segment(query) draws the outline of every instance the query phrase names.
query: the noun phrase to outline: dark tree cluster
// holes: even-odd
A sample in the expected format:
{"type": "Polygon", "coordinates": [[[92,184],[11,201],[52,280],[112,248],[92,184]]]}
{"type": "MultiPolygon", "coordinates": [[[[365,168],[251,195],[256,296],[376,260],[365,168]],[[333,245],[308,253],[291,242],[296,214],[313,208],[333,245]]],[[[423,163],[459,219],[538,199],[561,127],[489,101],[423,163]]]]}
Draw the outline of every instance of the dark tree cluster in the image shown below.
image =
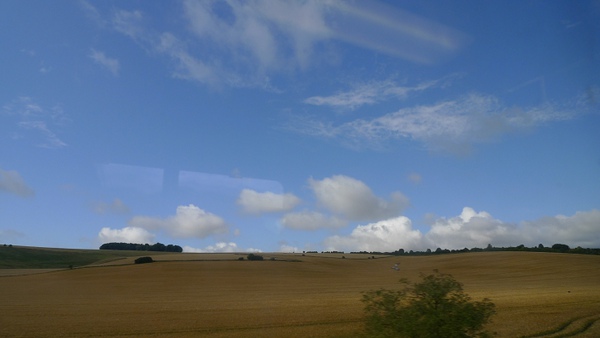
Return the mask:
{"type": "Polygon", "coordinates": [[[110,242],[112,243],[106,243],[101,245],[100,248],[102,250],[120,250],[143,251],[149,251],[172,252],[182,252],[183,250],[180,246],[171,244],[165,245],[161,243],[157,243],[152,245],[148,244],[124,243],[110,242]]]}
{"type": "Polygon", "coordinates": [[[466,248],[453,250],[437,248],[436,250],[427,249],[426,251],[405,251],[403,248],[393,252],[383,252],[373,251],[369,252],[365,251],[355,252],[350,253],[369,254],[405,256],[420,256],[446,254],[456,253],[477,252],[502,251],[517,251],[540,252],[572,253],[577,254],[587,254],[600,255],[600,248],[581,248],[583,247],[571,248],[565,244],[560,244],[556,243],[550,247],[546,247],[542,244],[532,247],[527,247],[522,244],[515,247],[494,247],[490,244],[485,248],[466,248]]]}
{"type": "Polygon", "coordinates": [[[251,253],[247,255],[247,259],[251,261],[260,261],[264,260],[264,258],[263,256],[251,253]]]}

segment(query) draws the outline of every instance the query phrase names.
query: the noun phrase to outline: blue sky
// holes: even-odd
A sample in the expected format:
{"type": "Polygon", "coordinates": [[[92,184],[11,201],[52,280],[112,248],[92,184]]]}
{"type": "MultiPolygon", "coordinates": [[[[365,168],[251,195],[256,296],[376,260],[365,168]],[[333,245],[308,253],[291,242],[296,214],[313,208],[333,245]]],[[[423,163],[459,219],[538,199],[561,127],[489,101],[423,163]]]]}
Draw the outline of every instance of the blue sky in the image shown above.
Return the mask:
{"type": "Polygon", "coordinates": [[[106,241],[180,244],[187,251],[297,251],[310,250],[376,251],[499,246],[565,243],[571,246],[600,247],[600,1],[452,1],[368,1],[1,1],[0,11],[0,243],[71,248],[96,248],[106,241]]]}

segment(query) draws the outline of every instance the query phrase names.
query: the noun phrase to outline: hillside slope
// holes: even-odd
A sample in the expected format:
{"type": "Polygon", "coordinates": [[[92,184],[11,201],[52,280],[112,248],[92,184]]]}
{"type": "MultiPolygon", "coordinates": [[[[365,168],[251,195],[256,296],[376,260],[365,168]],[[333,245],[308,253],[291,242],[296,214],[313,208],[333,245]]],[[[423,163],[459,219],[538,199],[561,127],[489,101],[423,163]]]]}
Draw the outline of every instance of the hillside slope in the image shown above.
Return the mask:
{"type": "Polygon", "coordinates": [[[276,260],[254,261],[238,261],[235,254],[210,255],[194,254],[165,255],[157,263],[68,270],[44,274],[0,278],[0,292],[4,301],[0,304],[0,325],[7,336],[122,336],[246,337],[269,336],[354,337],[361,328],[362,313],[361,292],[381,288],[398,288],[400,278],[418,279],[420,273],[429,273],[434,269],[454,275],[465,287],[465,291],[475,299],[489,297],[497,306],[498,313],[489,328],[501,337],[519,337],[547,331],[546,336],[588,326],[574,337],[600,336],[596,315],[600,312],[600,256],[544,253],[490,252],[420,257],[384,257],[373,259],[347,254],[344,260],[340,255],[314,255],[270,254],[276,260]],[[570,323],[573,327],[561,329],[560,325],[570,323]],[[399,262],[399,272],[391,268],[399,262]]]}

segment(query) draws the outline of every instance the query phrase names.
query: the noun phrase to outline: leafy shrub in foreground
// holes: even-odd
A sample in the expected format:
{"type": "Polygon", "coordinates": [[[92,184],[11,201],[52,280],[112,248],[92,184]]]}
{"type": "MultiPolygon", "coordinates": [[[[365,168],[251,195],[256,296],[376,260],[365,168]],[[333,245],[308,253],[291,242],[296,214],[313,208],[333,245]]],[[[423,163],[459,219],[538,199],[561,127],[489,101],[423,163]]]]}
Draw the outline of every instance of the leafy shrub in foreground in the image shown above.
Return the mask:
{"type": "Polygon", "coordinates": [[[383,289],[364,293],[362,301],[365,305],[366,321],[366,331],[370,337],[400,337],[423,338],[452,337],[458,338],[477,337],[491,337],[490,333],[484,330],[484,326],[495,312],[495,306],[488,298],[481,301],[472,301],[470,297],[463,292],[462,284],[449,275],[436,272],[427,276],[423,276],[423,282],[411,284],[405,280],[401,282],[406,285],[402,290],[396,291],[383,289]]]}

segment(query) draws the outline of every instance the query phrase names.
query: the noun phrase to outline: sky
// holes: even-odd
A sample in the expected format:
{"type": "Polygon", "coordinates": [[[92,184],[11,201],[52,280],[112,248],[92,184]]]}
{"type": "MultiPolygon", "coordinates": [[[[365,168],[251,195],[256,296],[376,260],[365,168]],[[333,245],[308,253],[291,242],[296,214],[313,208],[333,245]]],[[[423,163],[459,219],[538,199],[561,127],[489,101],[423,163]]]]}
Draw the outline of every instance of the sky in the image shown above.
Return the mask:
{"type": "Polygon", "coordinates": [[[107,242],[180,244],[186,252],[228,252],[379,251],[476,248],[563,243],[573,247],[600,247],[600,0],[565,1],[277,1],[89,1],[6,0],[0,3],[0,243],[35,246],[94,249],[107,242]]]}

